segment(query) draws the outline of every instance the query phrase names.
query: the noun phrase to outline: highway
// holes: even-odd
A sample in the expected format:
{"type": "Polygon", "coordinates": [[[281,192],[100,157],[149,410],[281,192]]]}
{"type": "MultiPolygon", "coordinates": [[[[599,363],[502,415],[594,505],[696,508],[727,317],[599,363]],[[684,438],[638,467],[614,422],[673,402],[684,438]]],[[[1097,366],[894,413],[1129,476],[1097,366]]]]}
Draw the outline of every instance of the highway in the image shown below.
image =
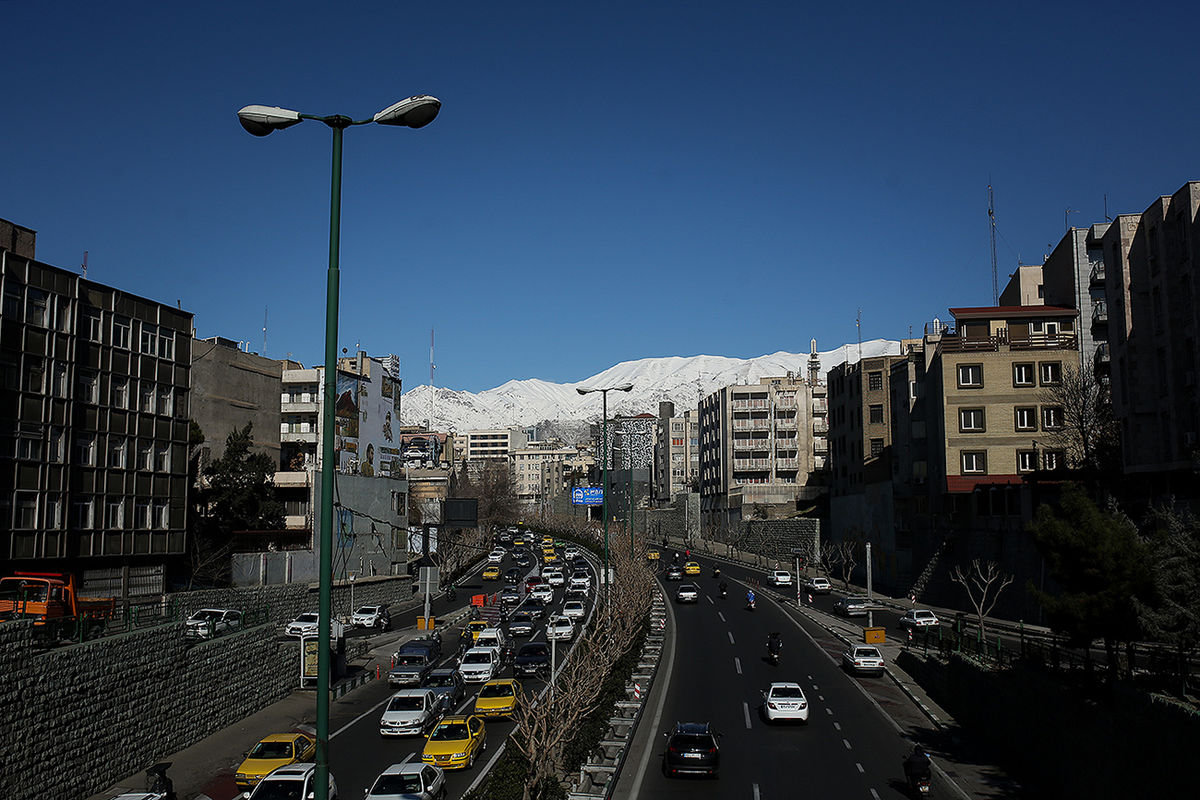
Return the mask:
{"type": "MultiPolygon", "coordinates": [[[[656,753],[638,784],[637,795],[652,798],[742,797],[757,800],[805,795],[844,798],[905,798],[902,764],[909,747],[858,682],[879,682],[888,678],[853,678],[842,671],[828,645],[820,645],[771,599],[761,599],[753,613],[745,608],[744,587],[735,581],[761,577],[761,573],[722,565],[730,596],[721,600],[709,562],[700,576],[684,576],[702,588],[698,604],[672,605],[677,628],[675,661],[656,739],[656,753]],[[715,780],[700,778],[665,778],[660,769],[661,735],[677,721],[709,721],[721,734],[721,776],[715,780]],[[761,693],[773,680],[799,682],[810,703],[808,724],[767,724],[760,715],[761,693]],[[770,631],[781,631],[785,646],[779,666],[766,661],[766,640],[770,631]]],[[[678,583],[663,581],[668,598],[673,601],[678,583]]]]}

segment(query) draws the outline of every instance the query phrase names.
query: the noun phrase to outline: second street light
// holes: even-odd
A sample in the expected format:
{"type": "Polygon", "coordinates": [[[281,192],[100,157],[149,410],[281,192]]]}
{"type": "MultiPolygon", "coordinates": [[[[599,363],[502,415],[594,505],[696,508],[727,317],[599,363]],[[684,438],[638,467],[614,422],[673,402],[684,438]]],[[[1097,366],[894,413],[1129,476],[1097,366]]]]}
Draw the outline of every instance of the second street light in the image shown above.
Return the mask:
{"type": "Polygon", "coordinates": [[[272,106],[248,105],[238,111],[239,122],[247,132],[260,137],[293,126],[305,120],[319,121],[331,128],[333,133],[329,249],[329,263],[327,275],[323,411],[319,559],[319,601],[315,772],[313,789],[315,800],[327,800],[329,787],[329,708],[331,673],[331,660],[333,485],[336,468],[335,431],[339,275],[340,211],[343,130],[348,127],[371,123],[420,129],[434,120],[440,111],[441,101],[429,95],[417,95],[398,102],[363,120],[355,120],[343,115],[318,116],[272,106]]]}
{"type": "Polygon", "coordinates": [[[604,535],[604,571],[602,584],[605,604],[608,599],[609,565],[608,506],[608,455],[607,432],[607,392],[612,391],[630,392],[633,387],[632,383],[626,382],[615,386],[587,388],[577,387],[577,392],[581,395],[598,392],[602,394],[602,459],[603,477],[602,512],[604,535]]]}

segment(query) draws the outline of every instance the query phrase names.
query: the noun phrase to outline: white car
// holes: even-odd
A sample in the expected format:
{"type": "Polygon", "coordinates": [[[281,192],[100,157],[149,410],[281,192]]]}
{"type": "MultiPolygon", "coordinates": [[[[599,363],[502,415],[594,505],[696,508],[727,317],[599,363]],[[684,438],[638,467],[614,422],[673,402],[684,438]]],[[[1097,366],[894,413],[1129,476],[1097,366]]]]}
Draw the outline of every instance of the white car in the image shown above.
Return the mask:
{"type": "Polygon", "coordinates": [[[574,621],[582,620],[586,615],[586,610],[585,605],[582,601],[576,600],[567,600],[564,604],[562,614],[574,621]]]}
{"type": "Polygon", "coordinates": [[[876,647],[867,645],[852,645],[846,648],[842,655],[842,662],[845,669],[849,672],[879,676],[884,672],[884,661],[881,653],[876,647]]]}
{"type": "MultiPolygon", "coordinates": [[[[306,798],[315,795],[314,781],[316,765],[311,763],[297,763],[277,768],[260,781],[251,793],[242,796],[255,800],[272,800],[285,797],[306,798]]],[[[331,771],[328,775],[328,797],[332,800],[337,799],[337,787],[331,771]]]]}
{"type": "Polygon", "coordinates": [[[793,578],[790,572],[783,570],[774,570],[768,577],[768,581],[776,588],[790,587],[793,586],[793,578]]]}
{"type": "Polygon", "coordinates": [[[579,552],[577,548],[573,546],[567,546],[564,551],[564,559],[568,561],[572,561],[579,556],[579,552]]]}
{"type": "Polygon", "coordinates": [[[813,577],[806,580],[802,586],[813,594],[828,594],[832,592],[832,587],[828,579],[824,577],[813,577]]]}
{"type": "Polygon", "coordinates": [[[590,576],[585,573],[577,573],[570,578],[567,585],[567,595],[587,595],[591,588],[591,581],[590,576]]]}
{"type": "Polygon", "coordinates": [[[570,641],[573,637],[574,633],[574,625],[571,619],[565,616],[558,616],[549,621],[546,631],[548,640],[570,641]]]}
{"type": "Polygon", "coordinates": [[[545,603],[553,602],[554,596],[554,590],[549,584],[543,583],[534,586],[530,593],[530,597],[541,601],[545,603]]]}
{"type": "Polygon", "coordinates": [[[544,571],[542,576],[546,583],[553,587],[557,587],[565,585],[566,581],[561,571],[556,569],[544,571]]]}
{"type": "Polygon", "coordinates": [[[407,689],[393,694],[381,717],[379,731],[381,736],[400,736],[421,734],[431,727],[446,713],[443,705],[444,695],[436,693],[430,689],[407,689]]]}
{"type": "Polygon", "coordinates": [[[243,622],[242,612],[238,610],[205,608],[197,611],[187,618],[185,622],[185,635],[190,638],[201,639],[207,639],[241,629],[243,622]]]}
{"type": "Polygon", "coordinates": [[[488,564],[501,564],[505,555],[505,551],[497,549],[489,553],[487,557],[488,564]]]}
{"type": "Polygon", "coordinates": [[[918,628],[935,627],[940,625],[940,621],[934,612],[927,609],[910,609],[899,619],[899,625],[904,628],[918,628]]]}
{"type": "Polygon", "coordinates": [[[433,765],[418,763],[393,764],[380,774],[366,794],[366,800],[438,800],[445,796],[445,777],[442,769],[433,765]]]}
{"type": "Polygon", "coordinates": [[[495,649],[503,655],[509,644],[509,643],[504,631],[500,628],[487,628],[479,632],[474,645],[476,647],[489,647],[495,649]]]}
{"type": "Polygon", "coordinates": [[[376,628],[380,631],[387,631],[390,627],[390,616],[387,605],[365,605],[356,610],[351,617],[350,623],[352,627],[376,628]]]}
{"type": "Polygon", "coordinates": [[[686,583],[680,585],[677,591],[676,600],[679,603],[694,603],[698,602],[699,594],[699,588],[694,584],[686,583]]]}
{"type": "Polygon", "coordinates": [[[289,636],[315,636],[318,634],[319,620],[319,614],[316,612],[306,612],[301,614],[293,621],[287,624],[285,630],[285,634],[289,636]]]}
{"type": "Polygon", "coordinates": [[[800,685],[793,682],[774,682],[762,693],[763,701],[762,709],[765,720],[769,722],[780,720],[795,720],[807,723],[809,715],[809,705],[800,685]]]}
{"type": "Polygon", "coordinates": [[[471,647],[463,656],[458,668],[464,680],[469,683],[484,683],[492,679],[499,670],[501,660],[499,651],[491,647],[471,647]]]}

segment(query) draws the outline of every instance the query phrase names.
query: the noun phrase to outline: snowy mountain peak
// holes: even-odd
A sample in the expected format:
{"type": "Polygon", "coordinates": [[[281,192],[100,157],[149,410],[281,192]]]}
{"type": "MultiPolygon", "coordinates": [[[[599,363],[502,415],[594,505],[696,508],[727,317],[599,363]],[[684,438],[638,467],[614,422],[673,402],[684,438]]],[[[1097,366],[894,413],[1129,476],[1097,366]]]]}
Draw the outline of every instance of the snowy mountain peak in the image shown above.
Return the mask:
{"type": "MultiPolygon", "coordinates": [[[[580,395],[575,389],[632,383],[634,387],[629,393],[615,392],[609,394],[608,415],[657,414],[659,401],[674,401],[678,413],[697,406],[700,398],[724,386],[757,383],[760,378],[785,375],[789,372],[806,376],[810,354],[779,352],[748,359],[706,355],[647,358],[621,362],[593,376],[574,383],[558,384],[535,378],[510,380],[495,388],[478,393],[421,385],[403,394],[401,420],[403,424],[424,424],[432,411],[433,427],[438,430],[471,430],[533,425],[549,420],[588,422],[600,419],[602,399],[599,393],[580,395]]],[[[900,353],[900,342],[878,339],[818,353],[822,380],[830,368],[844,362],[857,362],[860,351],[863,358],[900,353]]]]}

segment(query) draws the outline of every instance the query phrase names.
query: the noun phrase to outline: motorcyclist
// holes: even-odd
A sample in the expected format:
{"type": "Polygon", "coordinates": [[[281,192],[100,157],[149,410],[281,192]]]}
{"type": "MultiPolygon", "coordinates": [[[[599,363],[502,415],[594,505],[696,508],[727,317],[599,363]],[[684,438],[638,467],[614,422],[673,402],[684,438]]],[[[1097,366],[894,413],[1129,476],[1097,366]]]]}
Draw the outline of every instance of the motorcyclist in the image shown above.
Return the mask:
{"type": "Polygon", "coordinates": [[[747,606],[752,607],[754,606],[756,598],[753,589],[749,589],[747,592],[746,597],[747,606]]]}
{"type": "Polygon", "coordinates": [[[725,597],[727,594],[727,589],[728,587],[726,581],[721,581],[719,585],[719,589],[721,597],[725,597]]]}
{"type": "Polygon", "coordinates": [[[780,632],[770,632],[768,637],[767,644],[768,654],[777,658],[782,648],[782,642],[780,632]]]}
{"type": "Polygon", "coordinates": [[[910,787],[915,787],[920,780],[929,781],[931,777],[931,759],[924,749],[919,745],[914,745],[913,750],[904,762],[904,769],[907,781],[910,787]]]}
{"type": "Polygon", "coordinates": [[[721,574],[721,570],[720,570],[719,566],[714,566],[713,571],[713,578],[719,578],[721,574]]]}

